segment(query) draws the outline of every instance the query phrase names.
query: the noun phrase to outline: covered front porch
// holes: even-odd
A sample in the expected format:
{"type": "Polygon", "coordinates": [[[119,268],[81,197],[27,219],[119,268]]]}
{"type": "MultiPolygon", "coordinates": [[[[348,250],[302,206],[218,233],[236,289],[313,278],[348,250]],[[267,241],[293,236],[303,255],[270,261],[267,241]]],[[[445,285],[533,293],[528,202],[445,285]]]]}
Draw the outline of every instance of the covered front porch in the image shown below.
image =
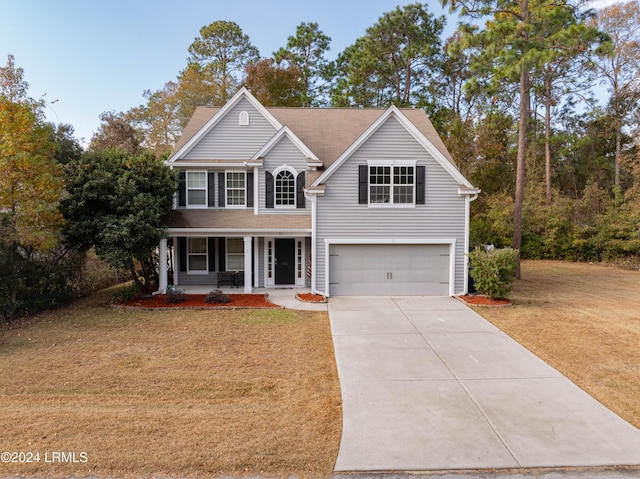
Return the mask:
{"type": "Polygon", "coordinates": [[[210,289],[229,288],[249,294],[256,288],[309,287],[311,280],[309,267],[311,255],[311,220],[308,214],[284,214],[258,215],[251,209],[179,209],[173,211],[169,221],[168,238],[161,241],[159,247],[160,258],[159,267],[160,278],[159,291],[163,293],[170,284],[182,288],[188,286],[202,286],[210,289]]]}
{"type": "Polygon", "coordinates": [[[182,289],[197,289],[207,292],[213,289],[221,289],[235,292],[252,293],[255,289],[304,288],[310,286],[310,270],[311,236],[286,236],[285,232],[278,236],[214,236],[193,234],[189,236],[173,236],[160,242],[159,253],[161,258],[159,271],[160,275],[159,292],[165,292],[168,286],[173,285],[182,289]]]}

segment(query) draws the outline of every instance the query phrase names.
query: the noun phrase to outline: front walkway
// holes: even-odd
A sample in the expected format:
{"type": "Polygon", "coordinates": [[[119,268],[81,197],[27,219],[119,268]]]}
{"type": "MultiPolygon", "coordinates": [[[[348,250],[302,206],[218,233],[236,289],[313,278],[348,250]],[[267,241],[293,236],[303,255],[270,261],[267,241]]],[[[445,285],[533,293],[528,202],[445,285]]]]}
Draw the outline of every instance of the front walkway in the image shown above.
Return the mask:
{"type": "Polygon", "coordinates": [[[343,433],[335,471],[416,471],[622,465],[640,465],[640,431],[607,409],[563,376],[456,299],[444,297],[361,298],[338,297],[329,299],[329,312],[343,400],[343,433]]]}

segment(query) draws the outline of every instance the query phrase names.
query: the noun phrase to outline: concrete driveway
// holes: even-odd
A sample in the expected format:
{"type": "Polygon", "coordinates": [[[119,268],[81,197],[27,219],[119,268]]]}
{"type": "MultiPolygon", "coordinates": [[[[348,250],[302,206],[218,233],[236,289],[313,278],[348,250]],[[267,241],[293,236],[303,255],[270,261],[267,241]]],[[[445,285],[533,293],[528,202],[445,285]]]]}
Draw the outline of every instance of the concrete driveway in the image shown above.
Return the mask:
{"type": "Polygon", "coordinates": [[[445,297],[334,297],[328,305],[343,402],[343,433],[335,471],[415,471],[622,465],[640,465],[640,431],[603,406],[562,375],[456,299],[445,297]]]}

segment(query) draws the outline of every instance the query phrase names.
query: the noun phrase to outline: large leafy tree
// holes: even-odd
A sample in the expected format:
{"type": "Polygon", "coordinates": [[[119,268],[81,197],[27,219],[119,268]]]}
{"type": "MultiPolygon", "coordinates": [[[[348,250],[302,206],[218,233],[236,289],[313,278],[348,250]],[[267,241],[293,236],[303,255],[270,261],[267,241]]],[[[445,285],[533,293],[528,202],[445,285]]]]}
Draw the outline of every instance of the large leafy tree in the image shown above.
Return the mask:
{"type": "Polygon", "coordinates": [[[263,106],[276,106],[297,107],[304,106],[303,101],[305,94],[305,89],[303,81],[301,79],[300,71],[294,64],[286,67],[277,65],[273,59],[263,59],[255,63],[247,66],[247,73],[244,84],[247,88],[258,100],[263,106]]]}
{"type": "Polygon", "coordinates": [[[67,166],[67,185],[68,195],[61,201],[61,210],[66,221],[64,232],[65,244],[84,251],[94,246],[98,256],[112,266],[129,270],[134,281],[146,289],[151,289],[157,282],[155,250],[164,233],[167,216],[171,210],[175,188],[175,178],[170,169],[150,154],[132,155],[121,150],[101,150],[84,156],[79,162],[67,166]],[[137,267],[138,265],[142,273],[140,280],[137,267]]]}
{"type": "Polygon", "coordinates": [[[56,145],[50,140],[51,128],[43,122],[42,103],[27,97],[28,84],[24,79],[24,70],[15,66],[14,58],[10,55],[6,66],[0,69],[0,262],[2,266],[0,274],[3,285],[0,289],[0,312],[4,318],[10,318],[19,307],[18,291],[25,283],[38,281],[30,273],[29,278],[22,273],[25,262],[32,254],[45,255],[56,246],[58,235],[62,222],[62,218],[57,208],[58,202],[63,190],[63,185],[60,168],[55,159],[56,145]]]}
{"type": "Polygon", "coordinates": [[[9,60],[5,68],[0,69],[0,224],[2,230],[1,240],[13,250],[20,248],[51,248],[56,242],[56,233],[61,223],[61,217],[57,209],[57,202],[62,192],[63,186],[60,167],[55,160],[56,146],[50,139],[51,129],[42,121],[41,104],[27,97],[28,84],[23,80],[23,70],[14,66],[13,57],[9,56],[9,60]]]}
{"type": "Polygon", "coordinates": [[[337,63],[337,78],[331,101],[336,106],[357,106],[382,107],[394,104],[398,106],[411,106],[419,103],[424,93],[423,86],[428,80],[429,74],[439,68],[441,49],[440,37],[445,23],[445,16],[435,17],[428,12],[426,5],[416,3],[397,8],[383,15],[378,22],[366,30],[366,35],[357,39],[355,43],[340,54],[337,63]]]}
{"type": "MultiPolygon", "coordinates": [[[[463,16],[485,21],[484,29],[472,24],[461,25],[464,45],[475,48],[477,53],[472,59],[471,67],[477,82],[484,83],[487,88],[497,92],[507,84],[518,84],[518,137],[512,245],[514,249],[520,250],[522,245],[522,219],[525,190],[525,175],[529,144],[529,124],[531,113],[531,103],[532,75],[563,54],[564,49],[569,45],[573,46],[574,38],[583,36],[584,24],[579,18],[579,5],[569,0],[443,0],[443,4],[460,11],[463,16]],[[576,22],[568,22],[567,17],[576,17],[576,22]]],[[[519,265],[516,274],[520,278],[519,265]]]]}
{"type": "Polygon", "coordinates": [[[274,53],[274,60],[280,64],[285,63],[296,68],[299,72],[303,87],[301,102],[303,106],[316,106],[323,103],[322,96],[331,74],[333,64],[326,58],[326,54],[329,50],[331,39],[320,30],[318,23],[313,22],[309,23],[303,22],[296,27],[296,34],[288,38],[287,45],[274,53]]]}
{"type": "Polygon", "coordinates": [[[615,186],[620,187],[620,167],[622,159],[623,128],[626,121],[638,107],[640,99],[640,4],[638,0],[622,3],[618,3],[602,9],[593,21],[594,26],[602,30],[610,36],[613,46],[613,53],[605,52],[597,61],[593,62],[593,68],[607,84],[611,95],[610,100],[610,107],[615,122],[616,142],[614,170],[615,168],[614,182],[615,186]]]}
{"type": "Polygon", "coordinates": [[[98,130],[93,136],[89,145],[89,150],[93,152],[108,149],[119,149],[127,152],[131,154],[136,154],[142,151],[142,144],[144,140],[143,133],[135,125],[135,121],[129,113],[117,112],[111,111],[100,114],[101,124],[98,130]]]}
{"type": "Polygon", "coordinates": [[[55,158],[58,163],[62,165],[66,164],[70,162],[79,160],[83,152],[83,148],[78,140],[74,135],[75,130],[73,126],[69,124],[48,124],[51,131],[50,136],[50,140],[57,146],[56,151],[55,158]]]}
{"type": "Polygon", "coordinates": [[[168,155],[180,136],[183,126],[188,119],[181,119],[181,105],[179,94],[179,85],[175,82],[167,82],[162,89],[154,91],[146,90],[143,95],[148,102],[130,110],[127,115],[144,136],[142,147],[154,152],[159,158],[168,155]]]}

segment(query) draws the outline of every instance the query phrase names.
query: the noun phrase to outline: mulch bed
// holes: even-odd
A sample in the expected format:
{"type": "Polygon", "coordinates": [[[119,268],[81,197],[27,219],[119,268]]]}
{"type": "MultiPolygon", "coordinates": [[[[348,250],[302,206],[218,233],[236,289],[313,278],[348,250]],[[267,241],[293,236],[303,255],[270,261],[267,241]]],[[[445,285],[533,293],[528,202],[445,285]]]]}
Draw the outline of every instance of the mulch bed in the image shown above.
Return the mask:
{"type": "Polygon", "coordinates": [[[303,302],[314,303],[326,303],[327,301],[326,297],[325,297],[321,295],[309,293],[297,293],[296,295],[297,299],[298,299],[303,302]]]}
{"type": "Polygon", "coordinates": [[[512,304],[510,300],[505,298],[494,299],[490,299],[483,295],[463,295],[457,297],[465,303],[477,306],[494,307],[502,307],[509,306],[512,304]]]}
{"type": "Polygon", "coordinates": [[[189,308],[193,309],[210,308],[229,308],[233,309],[240,308],[279,308],[282,307],[269,301],[264,294],[228,294],[232,301],[228,303],[205,303],[205,294],[188,294],[186,300],[176,303],[166,303],[166,295],[161,294],[150,297],[139,297],[121,304],[123,306],[141,308],[189,308]]]}

